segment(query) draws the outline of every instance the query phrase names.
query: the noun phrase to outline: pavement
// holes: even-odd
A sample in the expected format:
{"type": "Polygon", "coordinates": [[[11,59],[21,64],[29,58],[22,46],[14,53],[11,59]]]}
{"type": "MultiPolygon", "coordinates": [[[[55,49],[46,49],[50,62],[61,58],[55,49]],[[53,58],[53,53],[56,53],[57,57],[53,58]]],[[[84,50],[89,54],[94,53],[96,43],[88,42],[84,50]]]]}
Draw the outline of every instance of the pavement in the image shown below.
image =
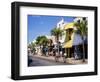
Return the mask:
{"type": "Polygon", "coordinates": [[[57,62],[46,59],[38,57],[33,56],[29,56],[29,59],[32,60],[29,64],[28,66],[31,66],[29,67],[34,66],[50,66],[53,65],[51,66],[56,65],[67,65],[67,63],[57,62]]]}
{"type": "MultiPolygon", "coordinates": [[[[64,63],[63,59],[64,58],[60,57],[57,62],[59,62],[61,65],[61,63],[66,64],[74,65],[79,64],[87,64],[88,63],[87,58],[84,63],[82,59],[81,60],[77,60],[73,58],[66,58],[66,63],[64,63]]],[[[53,56],[45,56],[37,55],[33,55],[33,57],[37,58],[48,61],[55,62],[56,62],[55,59],[55,57],[53,56]]]]}

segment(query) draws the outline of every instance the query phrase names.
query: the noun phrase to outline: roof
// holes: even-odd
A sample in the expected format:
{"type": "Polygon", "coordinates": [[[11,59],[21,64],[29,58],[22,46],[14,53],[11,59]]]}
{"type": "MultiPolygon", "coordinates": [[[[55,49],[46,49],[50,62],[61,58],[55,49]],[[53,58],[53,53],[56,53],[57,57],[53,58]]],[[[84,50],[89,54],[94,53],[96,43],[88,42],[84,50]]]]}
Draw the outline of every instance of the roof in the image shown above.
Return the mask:
{"type": "Polygon", "coordinates": [[[74,27],[74,23],[72,22],[73,23],[69,23],[64,26],[64,28],[65,30],[69,29],[73,29],[74,27]]]}

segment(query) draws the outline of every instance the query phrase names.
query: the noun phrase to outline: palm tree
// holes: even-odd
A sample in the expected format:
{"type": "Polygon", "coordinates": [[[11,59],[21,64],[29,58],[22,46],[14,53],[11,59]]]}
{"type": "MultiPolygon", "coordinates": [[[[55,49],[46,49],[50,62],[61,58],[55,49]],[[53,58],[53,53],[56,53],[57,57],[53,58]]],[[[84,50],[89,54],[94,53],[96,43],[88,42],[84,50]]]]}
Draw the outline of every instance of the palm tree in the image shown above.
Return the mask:
{"type": "Polygon", "coordinates": [[[42,49],[41,46],[47,46],[48,42],[48,40],[46,36],[38,36],[36,39],[36,44],[40,46],[40,49],[42,53],[42,49]]]}
{"type": "Polygon", "coordinates": [[[77,28],[77,29],[76,33],[80,34],[82,39],[83,52],[83,62],[85,62],[85,50],[84,41],[84,37],[87,36],[87,21],[85,17],[84,17],[82,21],[80,21],[80,20],[74,23],[74,26],[78,27],[77,28]]]}
{"type": "MultiPolygon", "coordinates": [[[[59,37],[62,36],[62,32],[64,31],[59,28],[55,28],[51,30],[51,35],[54,35],[57,43],[59,45],[59,37]]],[[[58,54],[59,52],[59,46],[58,47],[58,54]]]]}
{"type": "Polygon", "coordinates": [[[51,30],[51,35],[54,35],[56,39],[57,42],[59,42],[59,38],[62,34],[63,30],[62,30],[59,28],[55,28],[51,30]]]}
{"type": "Polygon", "coordinates": [[[45,46],[47,45],[49,40],[48,40],[46,36],[41,36],[41,40],[40,43],[45,46]]]}
{"type": "Polygon", "coordinates": [[[46,42],[47,38],[44,36],[38,36],[36,39],[36,44],[40,46],[40,47],[46,42]]]}

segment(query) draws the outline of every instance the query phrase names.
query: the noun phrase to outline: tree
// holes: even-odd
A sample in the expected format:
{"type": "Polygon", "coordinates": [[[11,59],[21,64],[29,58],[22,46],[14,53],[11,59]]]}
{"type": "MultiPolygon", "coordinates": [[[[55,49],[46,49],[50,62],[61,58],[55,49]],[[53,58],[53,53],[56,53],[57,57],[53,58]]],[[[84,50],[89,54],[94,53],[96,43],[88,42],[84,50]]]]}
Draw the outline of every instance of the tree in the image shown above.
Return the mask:
{"type": "Polygon", "coordinates": [[[51,35],[54,35],[57,42],[58,44],[59,40],[59,37],[62,36],[62,32],[64,31],[59,28],[55,28],[51,30],[51,35]]]}
{"type": "Polygon", "coordinates": [[[38,36],[36,39],[36,44],[40,46],[40,49],[42,53],[42,49],[41,46],[47,46],[48,42],[48,40],[46,36],[38,36]]]}
{"type": "MultiPolygon", "coordinates": [[[[59,45],[59,37],[62,36],[63,30],[62,30],[59,28],[55,28],[51,30],[51,35],[54,35],[57,43],[59,45]]],[[[59,49],[59,46],[58,46],[58,50],[59,49]]],[[[59,50],[58,51],[59,54],[59,50]]]]}
{"type": "Polygon", "coordinates": [[[31,42],[32,43],[28,44],[28,51],[32,53],[35,52],[35,43],[31,42]]]}
{"type": "Polygon", "coordinates": [[[31,46],[32,52],[35,52],[35,43],[31,42],[31,46]]]}
{"type": "Polygon", "coordinates": [[[28,48],[30,48],[31,50],[32,45],[30,44],[28,44],[28,48]]]}
{"type": "Polygon", "coordinates": [[[38,36],[36,39],[36,44],[41,45],[47,45],[48,41],[47,37],[45,36],[38,36]]]}
{"type": "Polygon", "coordinates": [[[83,52],[83,62],[85,62],[85,48],[84,44],[85,36],[87,36],[87,21],[85,17],[84,17],[82,21],[80,21],[80,20],[74,23],[74,27],[75,25],[77,29],[76,33],[80,34],[82,39],[83,52]]]}

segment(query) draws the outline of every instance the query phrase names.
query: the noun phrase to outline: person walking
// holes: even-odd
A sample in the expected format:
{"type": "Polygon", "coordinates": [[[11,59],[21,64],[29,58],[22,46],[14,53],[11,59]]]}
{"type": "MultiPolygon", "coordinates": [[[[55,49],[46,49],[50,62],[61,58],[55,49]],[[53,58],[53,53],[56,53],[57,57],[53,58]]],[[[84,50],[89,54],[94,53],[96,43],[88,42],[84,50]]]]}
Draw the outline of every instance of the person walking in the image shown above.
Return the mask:
{"type": "Polygon", "coordinates": [[[46,56],[48,56],[48,47],[46,45],[45,52],[46,52],[46,56]]]}

